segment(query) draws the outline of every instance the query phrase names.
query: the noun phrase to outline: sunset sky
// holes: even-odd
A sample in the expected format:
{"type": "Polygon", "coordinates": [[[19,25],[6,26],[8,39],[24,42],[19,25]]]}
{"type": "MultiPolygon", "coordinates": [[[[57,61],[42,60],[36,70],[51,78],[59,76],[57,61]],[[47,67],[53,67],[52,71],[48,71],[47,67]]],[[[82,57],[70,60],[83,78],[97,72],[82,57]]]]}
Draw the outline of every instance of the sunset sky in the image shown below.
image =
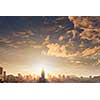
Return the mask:
{"type": "Polygon", "coordinates": [[[18,17],[14,16],[10,17],[2,17],[4,16],[0,17],[0,66],[1,66],[6,70],[8,74],[10,73],[15,74],[20,73],[25,74],[29,73],[32,74],[39,71],[36,70],[40,70],[42,66],[43,67],[50,73],[65,73],[69,75],[75,75],[79,76],[84,75],[82,76],[96,75],[100,75],[100,17],[77,16],[72,17],[71,15],[70,17],[64,16],[36,16],[18,17]]]}

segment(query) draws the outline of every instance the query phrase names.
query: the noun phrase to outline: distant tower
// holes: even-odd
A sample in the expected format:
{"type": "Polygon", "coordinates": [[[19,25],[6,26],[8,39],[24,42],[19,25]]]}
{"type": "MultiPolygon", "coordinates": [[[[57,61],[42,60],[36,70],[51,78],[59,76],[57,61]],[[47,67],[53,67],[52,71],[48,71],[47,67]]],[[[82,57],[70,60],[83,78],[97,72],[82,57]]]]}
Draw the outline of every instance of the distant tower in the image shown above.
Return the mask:
{"type": "Polygon", "coordinates": [[[38,82],[41,83],[47,83],[48,81],[45,77],[45,73],[44,69],[42,69],[40,78],[39,78],[38,82]]]}
{"type": "Polygon", "coordinates": [[[6,71],[4,71],[4,81],[6,81],[6,71]]]}
{"type": "Polygon", "coordinates": [[[45,73],[44,69],[42,69],[41,74],[41,79],[43,79],[44,81],[45,77],[45,73]]]}
{"type": "Polygon", "coordinates": [[[3,69],[4,68],[0,67],[0,75],[4,74],[3,73],[3,69]]]}
{"type": "Polygon", "coordinates": [[[3,69],[4,68],[0,67],[0,82],[4,81],[3,80],[3,69]]]}

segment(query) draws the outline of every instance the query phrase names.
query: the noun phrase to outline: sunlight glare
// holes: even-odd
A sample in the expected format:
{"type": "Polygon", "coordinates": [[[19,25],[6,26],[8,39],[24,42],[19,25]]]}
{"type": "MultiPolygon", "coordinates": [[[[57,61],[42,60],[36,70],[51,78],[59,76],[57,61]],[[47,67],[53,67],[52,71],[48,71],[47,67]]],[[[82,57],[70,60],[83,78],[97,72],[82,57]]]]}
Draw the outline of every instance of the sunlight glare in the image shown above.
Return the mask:
{"type": "Polygon", "coordinates": [[[37,64],[37,65],[34,70],[34,73],[40,76],[41,75],[41,71],[44,70],[45,71],[45,75],[47,78],[48,73],[51,73],[52,71],[52,70],[51,66],[50,66],[46,64],[37,64]]]}

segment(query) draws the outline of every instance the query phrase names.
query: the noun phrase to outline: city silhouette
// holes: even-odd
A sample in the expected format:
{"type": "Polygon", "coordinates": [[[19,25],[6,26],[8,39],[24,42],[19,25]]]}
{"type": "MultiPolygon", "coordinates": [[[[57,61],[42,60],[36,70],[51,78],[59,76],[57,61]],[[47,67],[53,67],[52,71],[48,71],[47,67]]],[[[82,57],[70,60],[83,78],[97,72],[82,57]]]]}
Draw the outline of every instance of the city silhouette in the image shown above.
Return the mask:
{"type": "Polygon", "coordinates": [[[18,73],[18,75],[9,74],[7,75],[6,71],[3,70],[3,67],[0,67],[0,83],[100,83],[100,76],[96,76],[82,77],[84,76],[79,77],[72,75],[61,74],[57,74],[53,75],[48,73],[47,78],[45,77],[45,73],[44,69],[41,70],[41,74],[40,76],[35,74],[31,75],[32,74],[27,75],[23,75],[20,73],[18,73]]]}

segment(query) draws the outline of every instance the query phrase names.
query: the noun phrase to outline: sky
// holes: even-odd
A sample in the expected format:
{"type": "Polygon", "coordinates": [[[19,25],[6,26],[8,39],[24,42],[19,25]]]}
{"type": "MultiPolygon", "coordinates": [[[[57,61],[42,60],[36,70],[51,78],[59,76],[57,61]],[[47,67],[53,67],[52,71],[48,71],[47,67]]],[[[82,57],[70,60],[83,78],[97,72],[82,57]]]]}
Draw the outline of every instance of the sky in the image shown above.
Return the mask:
{"type": "Polygon", "coordinates": [[[18,74],[16,73],[29,74],[38,73],[39,70],[43,67],[50,73],[65,73],[69,75],[85,76],[94,75],[100,75],[100,17],[98,16],[0,16],[0,66],[1,66],[10,74],[18,74]]]}

